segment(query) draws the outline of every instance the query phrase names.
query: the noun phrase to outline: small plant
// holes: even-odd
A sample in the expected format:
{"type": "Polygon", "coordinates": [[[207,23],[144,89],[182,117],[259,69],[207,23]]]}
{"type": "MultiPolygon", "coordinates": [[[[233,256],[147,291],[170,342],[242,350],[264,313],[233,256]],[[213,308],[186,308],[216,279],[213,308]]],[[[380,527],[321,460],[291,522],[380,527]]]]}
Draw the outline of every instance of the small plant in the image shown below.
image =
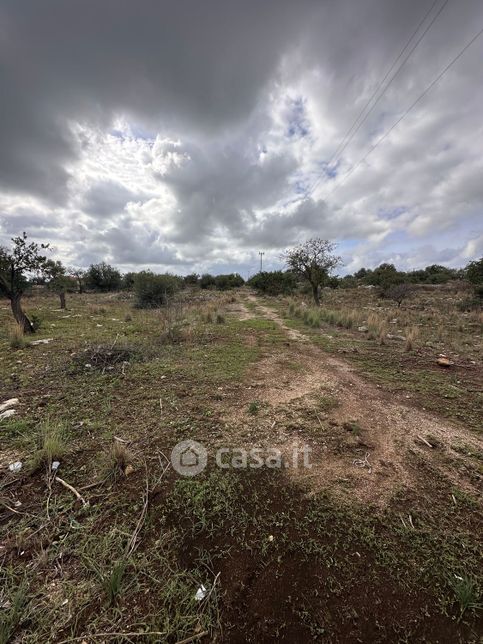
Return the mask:
{"type": "Polygon", "coordinates": [[[11,639],[17,627],[21,622],[27,600],[27,585],[25,581],[19,585],[11,595],[8,604],[8,609],[2,607],[3,609],[0,616],[0,644],[6,644],[11,641],[11,639]]]}
{"type": "Polygon", "coordinates": [[[12,328],[9,337],[9,344],[12,349],[24,349],[28,344],[26,340],[24,331],[23,326],[19,324],[15,324],[12,328]]]}
{"type": "Polygon", "coordinates": [[[106,590],[110,605],[114,605],[119,597],[123,579],[127,566],[125,559],[121,559],[115,563],[111,572],[106,581],[106,590]]]}
{"type": "Polygon", "coordinates": [[[406,332],[406,339],[405,350],[410,351],[414,350],[416,342],[419,336],[419,329],[416,327],[410,327],[406,332]]]}
{"type": "Polygon", "coordinates": [[[115,476],[121,474],[125,474],[127,466],[131,463],[132,459],[131,453],[128,449],[125,444],[117,440],[115,440],[110,449],[108,463],[108,470],[115,476]]]}
{"type": "Polygon", "coordinates": [[[478,611],[483,609],[483,605],[481,602],[481,592],[475,579],[467,576],[455,576],[454,578],[450,578],[449,583],[455,595],[456,600],[459,604],[460,612],[458,619],[460,622],[466,610],[471,610],[478,611]]]}
{"type": "Polygon", "coordinates": [[[36,314],[34,312],[31,316],[31,321],[34,331],[36,331],[40,329],[42,325],[42,321],[40,317],[36,314]]]}
{"type": "Polygon", "coordinates": [[[223,324],[225,321],[225,316],[219,311],[216,312],[215,320],[217,324],[223,324]]]}
{"type": "Polygon", "coordinates": [[[128,313],[125,316],[124,321],[127,323],[132,321],[132,315],[128,313]]]}
{"type": "Polygon", "coordinates": [[[40,446],[38,450],[34,455],[33,460],[34,469],[42,465],[47,465],[49,468],[53,461],[61,458],[67,451],[66,439],[64,426],[60,424],[53,424],[48,420],[40,427],[40,446]]]}
{"type": "Polygon", "coordinates": [[[261,406],[260,401],[256,400],[251,402],[250,402],[248,406],[248,413],[252,415],[256,415],[259,411],[261,406]]]}

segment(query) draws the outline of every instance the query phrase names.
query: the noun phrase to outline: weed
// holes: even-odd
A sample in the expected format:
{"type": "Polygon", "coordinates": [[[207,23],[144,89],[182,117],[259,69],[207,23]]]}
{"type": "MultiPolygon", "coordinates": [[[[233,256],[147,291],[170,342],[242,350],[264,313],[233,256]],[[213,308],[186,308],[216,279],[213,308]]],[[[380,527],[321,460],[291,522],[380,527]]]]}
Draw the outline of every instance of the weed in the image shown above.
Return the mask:
{"type": "Polygon", "coordinates": [[[24,331],[22,325],[16,323],[12,328],[9,337],[9,344],[12,349],[23,349],[28,346],[28,342],[26,341],[24,331]]]}
{"type": "Polygon", "coordinates": [[[483,605],[481,602],[481,593],[478,584],[474,578],[467,576],[455,576],[449,578],[449,583],[455,595],[455,598],[459,605],[459,616],[458,621],[461,620],[465,612],[469,610],[478,611],[483,609],[483,605]]]}
{"type": "Polygon", "coordinates": [[[418,327],[413,326],[406,330],[406,337],[405,350],[410,351],[414,350],[416,342],[419,336],[419,331],[418,327]]]}
{"type": "Polygon", "coordinates": [[[11,641],[12,636],[19,625],[23,617],[25,608],[27,601],[27,584],[24,579],[15,589],[11,589],[10,597],[6,600],[4,605],[0,614],[0,644],[6,644],[11,641]]]}
{"type": "Polygon", "coordinates": [[[125,573],[127,567],[127,563],[125,559],[120,559],[115,563],[109,576],[106,581],[106,591],[110,605],[114,605],[119,597],[120,596],[122,583],[125,573]]]}
{"type": "Polygon", "coordinates": [[[43,465],[50,466],[53,461],[61,458],[67,452],[66,433],[64,425],[60,423],[52,423],[49,419],[41,425],[39,434],[40,442],[39,450],[33,455],[33,468],[34,470],[43,465]]]}
{"type": "Polygon", "coordinates": [[[254,415],[258,414],[259,410],[260,412],[261,405],[260,401],[256,400],[255,401],[251,401],[248,406],[248,413],[254,415]]]}

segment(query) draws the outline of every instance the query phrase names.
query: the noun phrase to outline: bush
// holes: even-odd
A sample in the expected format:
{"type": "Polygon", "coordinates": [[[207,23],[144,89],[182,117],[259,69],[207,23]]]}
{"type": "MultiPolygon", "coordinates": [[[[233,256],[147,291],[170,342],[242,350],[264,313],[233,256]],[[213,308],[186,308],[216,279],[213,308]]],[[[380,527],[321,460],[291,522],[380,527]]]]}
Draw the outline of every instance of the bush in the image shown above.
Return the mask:
{"type": "Polygon", "coordinates": [[[245,280],[237,273],[230,274],[225,274],[215,276],[215,287],[220,290],[226,290],[243,286],[245,280]]]}
{"type": "Polygon", "coordinates": [[[274,296],[281,295],[287,295],[293,293],[297,286],[297,280],[294,274],[289,271],[273,271],[271,272],[261,272],[255,275],[248,281],[248,285],[256,290],[265,294],[274,296]]]}
{"type": "Polygon", "coordinates": [[[104,262],[90,266],[86,274],[86,282],[88,287],[103,292],[118,290],[122,284],[122,280],[120,272],[116,269],[104,262]]]}
{"type": "Polygon", "coordinates": [[[171,274],[155,274],[149,271],[143,271],[136,275],[134,283],[134,288],[136,300],[135,305],[138,308],[156,308],[166,304],[170,298],[179,290],[181,279],[171,274]]]}
{"type": "Polygon", "coordinates": [[[197,286],[201,277],[198,274],[194,273],[192,274],[187,275],[183,278],[184,284],[184,285],[189,286],[197,286]]]}
{"type": "Polygon", "coordinates": [[[215,282],[215,278],[213,275],[209,274],[203,274],[200,279],[200,287],[203,289],[215,288],[216,283],[215,282]]]}

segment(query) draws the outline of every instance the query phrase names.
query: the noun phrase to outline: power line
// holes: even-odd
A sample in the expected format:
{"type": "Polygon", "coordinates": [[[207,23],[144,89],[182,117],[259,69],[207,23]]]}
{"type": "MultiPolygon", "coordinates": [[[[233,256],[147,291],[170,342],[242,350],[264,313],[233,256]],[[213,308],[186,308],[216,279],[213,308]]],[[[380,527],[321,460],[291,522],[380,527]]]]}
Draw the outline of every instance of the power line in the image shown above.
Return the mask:
{"type": "MultiPolygon", "coordinates": [[[[418,25],[382,80],[377,87],[366,104],[357,117],[327,164],[328,167],[342,154],[374,109],[415,50],[423,39],[446,6],[450,0],[445,1],[438,10],[402,62],[387,83],[378,97],[362,119],[357,125],[357,123],[375,97],[387,78],[398,62],[425,21],[439,0],[435,0],[418,25]]],[[[308,197],[312,194],[324,176],[322,173],[308,192],[308,197]]]]}
{"type": "Polygon", "coordinates": [[[395,122],[369,149],[367,153],[344,175],[339,183],[334,186],[332,190],[325,194],[323,198],[325,198],[334,192],[365,160],[387,137],[408,114],[430,91],[434,86],[461,57],[467,50],[483,33],[483,28],[471,38],[471,39],[434,79],[416,99],[395,122]]]}

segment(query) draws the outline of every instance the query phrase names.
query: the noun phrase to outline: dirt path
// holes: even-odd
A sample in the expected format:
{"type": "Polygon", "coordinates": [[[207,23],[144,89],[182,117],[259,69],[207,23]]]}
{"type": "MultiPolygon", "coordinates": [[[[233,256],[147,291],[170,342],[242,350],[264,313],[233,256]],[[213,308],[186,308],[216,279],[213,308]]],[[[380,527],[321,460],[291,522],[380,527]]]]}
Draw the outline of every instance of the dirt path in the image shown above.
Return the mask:
{"type": "Polygon", "coordinates": [[[242,395],[229,420],[237,425],[248,425],[244,411],[248,400],[256,399],[267,405],[255,421],[261,431],[249,430],[247,435],[253,439],[262,436],[265,443],[273,442],[288,453],[294,444],[304,441],[312,447],[314,466],[309,470],[296,470],[295,475],[308,481],[311,487],[338,486],[367,501],[383,503],[399,489],[416,490],[429,478],[434,482],[440,475],[453,484],[475,493],[480,477],[474,475],[474,466],[452,447],[464,444],[476,450],[482,450],[482,444],[475,435],[415,407],[395,400],[396,396],[360,378],[348,363],[328,355],[301,332],[288,328],[276,312],[249,295],[249,302],[256,305],[255,314],[273,321],[286,333],[289,340],[281,350],[272,352],[260,362],[252,376],[253,386],[242,395]],[[337,401],[330,409],[317,410],[316,399],[337,401]],[[311,416],[311,431],[306,431],[307,415],[311,416]],[[422,439],[428,440],[434,447],[429,447],[422,439]]]}

